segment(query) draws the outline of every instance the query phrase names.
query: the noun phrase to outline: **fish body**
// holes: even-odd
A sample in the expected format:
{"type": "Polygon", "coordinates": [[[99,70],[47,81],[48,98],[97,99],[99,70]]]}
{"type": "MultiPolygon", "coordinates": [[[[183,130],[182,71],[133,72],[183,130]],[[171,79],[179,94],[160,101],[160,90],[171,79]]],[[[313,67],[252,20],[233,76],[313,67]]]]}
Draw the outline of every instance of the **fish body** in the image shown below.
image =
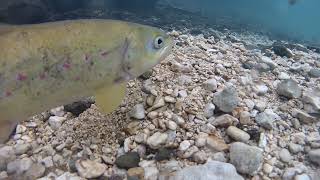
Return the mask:
{"type": "Polygon", "coordinates": [[[85,20],[73,20],[31,25],[9,26],[0,26],[0,141],[4,139],[13,128],[16,123],[32,115],[60,105],[67,104],[85,97],[94,95],[103,112],[108,113],[115,109],[121,101],[125,93],[124,89],[127,81],[140,75],[157,64],[170,53],[172,46],[172,40],[162,31],[153,27],[120,21],[92,19],[85,20]]]}

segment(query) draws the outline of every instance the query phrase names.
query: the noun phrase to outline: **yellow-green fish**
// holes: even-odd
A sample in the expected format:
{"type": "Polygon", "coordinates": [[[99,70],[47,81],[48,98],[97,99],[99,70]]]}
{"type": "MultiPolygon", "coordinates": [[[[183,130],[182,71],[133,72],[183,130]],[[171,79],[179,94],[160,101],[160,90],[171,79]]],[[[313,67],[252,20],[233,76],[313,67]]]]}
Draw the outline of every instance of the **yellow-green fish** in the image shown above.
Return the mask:
{"type": "Polygon", "coordinates": [[[88,20],[84,19],[29,25],[9,26],[0,26],[0,142],[5,140],[18,122],[32,115],[49,109],[58,106],[73,102],[87,96],[95,96],[97,106],[105,113],[113,111],[121,102],[125,94],[126,82],[140,75],[160,62],[172,51],[172,39],[163,31],[153,27],[121,21],[92,19],[88,20]]]}

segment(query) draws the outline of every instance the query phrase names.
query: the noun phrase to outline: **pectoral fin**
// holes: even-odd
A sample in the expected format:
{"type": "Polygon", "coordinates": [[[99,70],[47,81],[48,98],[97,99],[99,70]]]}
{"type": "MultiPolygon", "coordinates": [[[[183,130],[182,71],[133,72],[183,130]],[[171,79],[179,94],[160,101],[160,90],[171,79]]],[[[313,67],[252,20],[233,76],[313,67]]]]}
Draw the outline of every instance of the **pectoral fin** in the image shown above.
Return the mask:
{"type": "Polygon", "coordinates": [[[113,111],[120,105],[126,94],[126,82],[120,84],[116,84],[112,86],[106,86],[99,89],[96,92],[95,98],[96,104],[100,109],[102,112],[107,114],[112,112],[113,111]]]}

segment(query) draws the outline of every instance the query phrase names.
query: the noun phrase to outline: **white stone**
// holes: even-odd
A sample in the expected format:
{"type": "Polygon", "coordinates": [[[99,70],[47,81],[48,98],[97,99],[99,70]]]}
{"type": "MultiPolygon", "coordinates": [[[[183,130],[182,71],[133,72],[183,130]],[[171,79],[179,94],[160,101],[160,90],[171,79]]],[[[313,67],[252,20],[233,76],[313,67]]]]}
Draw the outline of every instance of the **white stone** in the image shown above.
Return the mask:
{"type": "Polygon", "coordinates": [[[56,130],[60,128],[63,123],[66,119],[65,117],[53,116],[51,116],[48,121],[49,123],[49,124],[53,130],[56,130]]]}
{"type": "Polygon", "coordinates": [[[86,178],[95,178],[99,177],[104,174],[104,173],[106,170],[106,165],[94,161],[88,160],[77,160],[75,165],[78,172],[81,177],[86,178]]]}
{"type": "Polygon", "coordinates": [[[178,149],[181,151],[186,151],[191,145],[189,141],[187,140],[185,140],[181,142],[178,149]]]}
{"type": "Polygon", "coordinates": [[[168,134],[164,133],[157,132],[155,133],[147,139],[147,143],[152,149],[156,149],[160,147],[162,146],[160,145],[164,145],[168,137],[168,134]]]}

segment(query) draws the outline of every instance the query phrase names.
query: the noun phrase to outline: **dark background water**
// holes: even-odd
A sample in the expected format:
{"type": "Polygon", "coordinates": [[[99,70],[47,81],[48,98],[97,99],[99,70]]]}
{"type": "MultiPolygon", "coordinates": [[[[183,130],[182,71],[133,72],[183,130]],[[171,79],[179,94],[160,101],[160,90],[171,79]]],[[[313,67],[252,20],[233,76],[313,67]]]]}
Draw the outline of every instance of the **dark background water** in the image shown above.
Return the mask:
{"type": "MultiPolygon", "coordinates": [[[[262,31],[280,39],[288,39],[304,42],[320,45],[320,1],[318,0],[0,0],[0,22],[15,24],[37,23],[41,22],[64,19],[60,17],[55,19],[53,15],[62,14],[80,9],[93,10],[126,11],[134,13],[138,16],[154,16],[157,12],[157,7],[161,4],[169,5],[176,8],[182,9],[186,11],[195,12],[207,18],[207,23],[215,24],[221,22],[220,19],[228,18],[230,26],[235,29],[245,27],[254,31],[262,31]]],[[[164,18],[166,12],[161,12],[164,18]]],[[[86,17],[78,14],[80,18],[86,17]]],[[[70,18],[67,15],[65,19],[70,18]]],[[[76,15],[71,18],[77,18],[76,15]]]]}

